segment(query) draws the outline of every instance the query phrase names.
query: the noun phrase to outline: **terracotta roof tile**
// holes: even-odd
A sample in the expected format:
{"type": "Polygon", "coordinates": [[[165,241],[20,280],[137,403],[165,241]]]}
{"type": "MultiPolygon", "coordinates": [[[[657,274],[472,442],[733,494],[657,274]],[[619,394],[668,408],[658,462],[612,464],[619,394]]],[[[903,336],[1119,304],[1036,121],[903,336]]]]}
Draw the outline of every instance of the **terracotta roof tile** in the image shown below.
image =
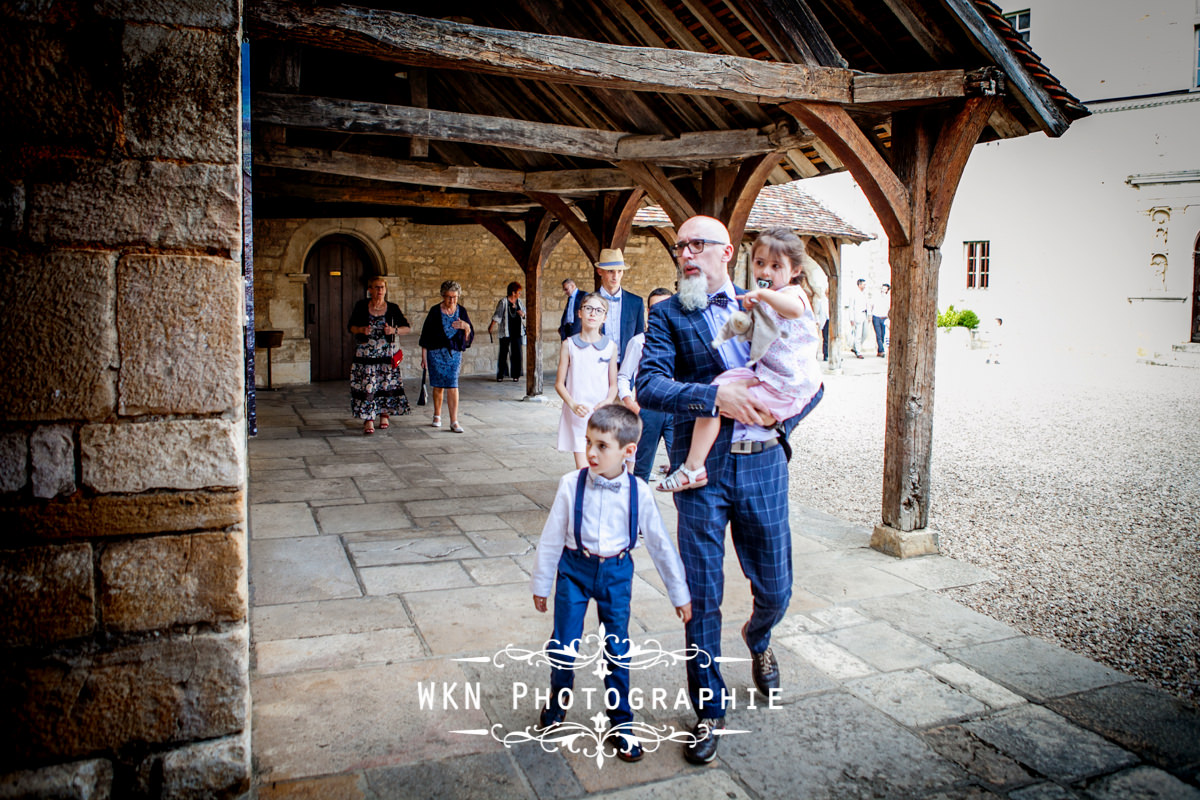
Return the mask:
{"type": "MultiPolygon", "coordinates": [[[[759,231],[776,226],[783,226],[795,229],[801,234],[830,236],[857,243],[874,239],[874,235],[861,231],[819,203],[799,186],[799,180],[788,183],[764,187],[757,199],[752,210],[746,227],[746,231],[759,231]]],[[[671,225],[669,218],[658,205],[640,209],[635,217],[634,227],[658,227],[671,225]]]]}

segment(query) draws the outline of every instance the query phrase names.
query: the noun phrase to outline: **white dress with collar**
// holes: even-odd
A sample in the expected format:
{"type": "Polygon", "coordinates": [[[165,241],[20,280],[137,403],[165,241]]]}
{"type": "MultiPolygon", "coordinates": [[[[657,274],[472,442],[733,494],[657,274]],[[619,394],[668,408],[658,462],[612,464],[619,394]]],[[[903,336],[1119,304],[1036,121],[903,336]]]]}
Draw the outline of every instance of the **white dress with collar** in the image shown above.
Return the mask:
{"type": "MultiPolygon", "coordinates": [[[[569,348],[569,362],[565,383],[568,394],[578,403],[582,403],[594,408],[606,398],[609,392],[609,364],[616,356],[616,346],[609,338],[603,338],[595,343],[585,343],[577,334],[564,341],[562,346],[569,348]]],[[[564,404],[559,427],[557,449],[564,452],[585,452],[587,417],[580,417],[564,404]]]]}

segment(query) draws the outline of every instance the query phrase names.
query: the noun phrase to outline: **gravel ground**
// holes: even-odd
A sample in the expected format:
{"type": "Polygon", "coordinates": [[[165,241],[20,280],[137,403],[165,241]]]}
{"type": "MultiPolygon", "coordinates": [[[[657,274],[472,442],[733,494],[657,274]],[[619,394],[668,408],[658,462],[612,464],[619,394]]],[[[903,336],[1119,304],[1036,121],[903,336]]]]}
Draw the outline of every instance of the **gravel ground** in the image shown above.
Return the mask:
{"type": "MultiPolygon", "coordinates": [[[[1139,365],[1114,359],[1030,357],[1008,352],[1000,365],[984,364],[985,352],[950,349],[938,355],[929,528],[939,534],[943,553],[993,571],[996,581],[945,591],[948,596],[998,620],[1153,683],[1198,706],[1200,700],[1200,370],[1139,365]]],[[[791,489],[793,501],[871,526],[880,521],[886,380],[881,361],[851,359],[844,375],[827,377],[824,401],[795,431],[791,489]]]]}

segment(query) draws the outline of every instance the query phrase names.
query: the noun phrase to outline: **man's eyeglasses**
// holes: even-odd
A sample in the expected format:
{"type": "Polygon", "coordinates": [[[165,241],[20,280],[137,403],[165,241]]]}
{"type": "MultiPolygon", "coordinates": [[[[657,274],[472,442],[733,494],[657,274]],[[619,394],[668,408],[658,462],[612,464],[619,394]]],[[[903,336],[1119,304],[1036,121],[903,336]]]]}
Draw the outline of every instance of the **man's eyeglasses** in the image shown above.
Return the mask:
{"type": "Polygon", "coordinates": [[[702,252],[706,245],[711,245],[724,246],[729,243],[703,239],[695,239],[678,243],[669,248],[675,257],[681,256],[685,247],[691,254],[698,254],[702,252]]]}
{"type": "Polygon", "coordinates": [[[590,305],[581,305],[581,311],[586,313],[597,314],[601,314],[606,313],[606,309],[602,307],[590,305]]]}

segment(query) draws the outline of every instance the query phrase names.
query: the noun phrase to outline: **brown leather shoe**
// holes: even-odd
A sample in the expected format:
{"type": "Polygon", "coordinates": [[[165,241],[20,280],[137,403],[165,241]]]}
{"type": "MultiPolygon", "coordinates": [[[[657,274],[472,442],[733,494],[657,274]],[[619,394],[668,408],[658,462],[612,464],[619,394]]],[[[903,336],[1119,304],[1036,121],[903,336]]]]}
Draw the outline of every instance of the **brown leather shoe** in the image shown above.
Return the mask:
{"type": "MultiPolygon", "coordinates": [[[[769,689],[780,689],[780,673],[777,662],[770,647],[760,653],[751,652],[752,664],[752,676],[757,690],[765,697],[769,697],[769,689]]],[[[741,632],[743,640],[749,648],[746,632],[749,622],[743,625],[741,632]]]]}

